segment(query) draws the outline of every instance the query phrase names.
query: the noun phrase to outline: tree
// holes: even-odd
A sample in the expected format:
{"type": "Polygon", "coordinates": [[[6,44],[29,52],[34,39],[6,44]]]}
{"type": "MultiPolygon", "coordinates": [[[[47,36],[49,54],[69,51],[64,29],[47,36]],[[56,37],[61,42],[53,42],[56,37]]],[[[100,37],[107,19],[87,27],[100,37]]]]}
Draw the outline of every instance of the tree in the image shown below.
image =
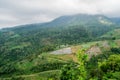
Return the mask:
{"type": "Polygon", "coordinates": [[[86,50],[83,49],[79,50],[79,51],[77,55],[79,64],[78,71],[79,69],[79,80],[85,80],[87,75],[86,74],[85,64],[87,60],[87,55],[85,55],[85,51],[86,50]]]}
{"type": "Polygon", "coordinates": [[[100,63],[99,64],[100,70],[104,73],[103,78],[105,80],[111,79],[120,80],[120,75],[119,77],[120,73],[120,55],[111,55],[107,60],[100,63]]]}
{"type": "Polygon", "coordinates": [[[78,60],[78,64],[76,65],[74,64],[66,65],[62,68],[61,73],[61,80],[85,80],[87,75],[86,74],[85,64],[87,59],[87,55],[85,55],[85,50],[81,49],[83,50],[79,50],[79,52],[77,54],[78,60]]]}

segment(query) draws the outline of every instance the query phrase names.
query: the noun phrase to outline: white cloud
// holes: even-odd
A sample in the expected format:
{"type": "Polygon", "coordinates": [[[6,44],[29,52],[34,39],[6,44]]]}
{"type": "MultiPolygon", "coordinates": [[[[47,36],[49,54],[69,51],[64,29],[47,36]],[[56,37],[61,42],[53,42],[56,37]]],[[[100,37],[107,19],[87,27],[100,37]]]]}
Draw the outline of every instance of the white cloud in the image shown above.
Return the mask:
{"type": "Polygon", "coordinates": [[[0,21],[17,21],[17,19],[13,16],[6,14],[0,14],[0,21]]]}
{"type": "Polygon", "coordinates": [[[81,13],[94,14],[103,14],[112,17],[120,17],[120,13],[119,15],[120,10],[119,6],[120,4],[120,0],[0,0],[0,27],[5,27],[23,24],[43,22],[52,20],[57,17],[64,15],[75,14],[81,13]]]}

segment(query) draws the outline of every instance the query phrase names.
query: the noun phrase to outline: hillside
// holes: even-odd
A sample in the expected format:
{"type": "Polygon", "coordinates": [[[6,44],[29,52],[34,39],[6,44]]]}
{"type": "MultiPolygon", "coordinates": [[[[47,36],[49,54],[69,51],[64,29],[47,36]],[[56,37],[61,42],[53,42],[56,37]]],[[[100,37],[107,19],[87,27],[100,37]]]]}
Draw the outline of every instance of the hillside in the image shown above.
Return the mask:
{"type": "Polygon", "coordinates": [[[97,56],[97,55],[101,55],[105,50],[109,50],[113,47],[119,47],[119,26],[109,18],[105,16],[101,15],[96,15],[79,14],[77,15],[62,16],[50,22],[46,23],[24,25],[18,26],[11,28],[6,28],[1,30],[0,33],[0,77],[3,78],[1,77],[6,78],[5,77],[10,79],[12,77],[21,75],[23,77],[27,77],[23,75],[28,75],[29,78],[31,76],[29,75],[35,76],[39,74],[43,75],[45,70],[46,72],[44,73],[49,73],[49,70],[53,70],[53,72],[56,71],[50,77],[56,74],[56,72],[59,72],[59,71],[63,65],[72,63],[77,64],[77,60],[76,55],[77,50],[84,48],[86,52],[90,58],[94,55],[97,56]]]}
{"type": "MultiPolygon", "coordinates": [[[[1,69],[2,71],[8,69],[8,70],[12,68],[12,69],[16,69],[15,70],[11,72],[13,73],[11,75],[9,74],[8,73],[6,78],[6,74],[5,74],[0,77],[6,80],[11,80],[11,79],[14,74],[14,78],[22,78],[20,79],[24,78],[26,80],[33,80],[33,79],[37,80],[41,79],[42,80],[48,80],[46,79],[51,78],[59,80],[60,76],[60,68],[57,67],[62,65],[69,64],[72,62],[70,61],[77,63],[78,61],[77,56],[76,58],[76,54],[79,50],[84,49],[87,51],[85,52],[89,57],[89,59],[93,57],[91,56],[96,56],[101,55],[105,52],[103,51],[108,51],[111,49],[109,48],[116,47],[114,48],[118,47],[119,49],[120,44],[120,40],[114,40],[110,41],[104,40],[106,41],[99,41],[83,43],[79,45],[73,46],[68,47],[68,48],[63,48],[62,51],[66,51],[69,48],[70,48],[72,52],[73,53],[70,53],[57,54],[53,51],[49,53],[44,53],[37,55],[39,56],[34,56],[28,57],[25,59],[18,62],[11,64],[13,65],[8,65],[1,67],[1,69]],[[6,68],[6,69],[3,68],[7,67],[6,68]],[[50,66],[48,67],[45,66],[50,66]],[[99,48],[99,52],[98,50],[99,48]],[[45,68],[47,69],[44,69],[45,68]]],[[[59,50],[56,50],[56,52],[59,52],[59,50]]]]}
{"type": "MultiPolygon", "coordinates": [[[[5,54],[6,54],[3,58],[8,59],[8,61],[13,61],[17,59],[23,59],[24,57],[34,53],[37,54],[41,53],[42,52],[46,52],[54,50],[61,47],[61,45],[68,45],[81,43],[90,41],[95,40],[100,36],[111,30],[112,30],[116,27],[114,23],[110,21],[110,19],[104,16],[100,15],[96,15],[78,14],[80,15],[63,16],[56,19],[51,22],[40,24],[23,25],[21,26],[5,29],[2,29],[2,34],[1,32],[0,39],[3,41],[0,41],[0,49],[1,47],[0,53],[2,53],[1,56],[5,54]],[[15,54],[20,54],[16,56],[15,54]],[[14,58],[11,56],[15,56],[14,58]]],[[[2,60],[1,58],[0,60],[2,60]]]]}
{"type": "Polygon", "coordinates": [[[109,32],[108,32],[100,37],[110,39],[112,39],[110,38],[115,39],[120,39],[120,29],[117,29],[113,30],[109,32]]]}
{"type": "Polygon", "coordinates": [[[120,24],[120,18],[118,17],[114,17],[116,18],[111,18],[111,21],[116,22],[114,23],[120,24]]]}

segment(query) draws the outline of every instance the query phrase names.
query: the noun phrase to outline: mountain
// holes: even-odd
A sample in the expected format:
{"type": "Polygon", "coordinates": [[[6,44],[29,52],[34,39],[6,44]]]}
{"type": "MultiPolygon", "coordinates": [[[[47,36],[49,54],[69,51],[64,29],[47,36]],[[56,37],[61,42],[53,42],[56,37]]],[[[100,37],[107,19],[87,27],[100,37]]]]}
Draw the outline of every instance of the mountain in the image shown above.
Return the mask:
{"type": "Polygon", "coordinates": [[[102,15],[96,15],[80,14],[76,14],[78,15],[74,15],[64,16],[60,17],[50,22],[38,24],[33,24],[17,26],[12,28],[8,28],[2,29],[2,33],[0,33],[0,40],[1,38],[0,45],[0,49],[1,47],[0,54],[1,52],[0,57],[1,55],[0,61],[3,60],[8,59],[8,61],[14,61],[20,59],[22,59],[29,55],[34,53],[37,54],[44,52],[50,51],[56,49],[62,45],[68,45],[81,43],[90,41],[95,40],[100,36],[113,29],[117,27],[116,26],[114,22],[113,22],[108,18],[102,15]],[[14,59],[13,57],[14,55],[14,59]]]}
{"type": "MultiPolygon", "coordinates": [[[[27,59],[33,60],[37,56],[41,54],[59,49],[63,47],[69,46],[91,41],[100,40],[101,40],[101,36],[105,34],[110,31],[114,30],[114,29],[118,28],[117,24],[107,17],[102,15],[94,15],[82,14],[79,14],[75,15],[64,16],[57,18],[51,22],[43,23],[32,24],[16,26],[12,28],[5,28],[0,31],[0,70],[4,69],[4,67],[7,66],[4,71],[1,71],[0,74],[6,74],[7,69],[8,70],[8,74],[12,72],[16,72],[13,70],[17,70],[13,66],[13,64],[15,64],[18,62],[23,61],[27,59]],[[13,67],[12,70],[10,67],[13,67]],[[10,70],[9,70],[8,68],[10,68],[10,70]]],[[[62,63],[55,63],[58,64],[64,64],[62,63]]]]}
{"type": "Polygon", "coordinates": [[[105,34],[100,37],[104,38],[109,39],[107,40],[114,39],[120,39],[120,29],[115,29],[111,31],[106,33],[107,34],[105,34]]]}
{"type": "Polygon", "coordinates": [[[86,25],[84,24],[88,25],[92,24],[90,25],[97,24],[110,25],[115,24],[111,21],[112,19],[111,17],[111,19],[105,16],[101,15],[94,15],[82,14],[78,14],[76,15],[62,16],[57,18],[54,20],[50,22],[37,24],[30,24],[26,25],[16,26],[12,28],[5,28],[5,30],[10,29],[10,30],[13,29],[13,30],[20,29],[26,29],[28,31],[30,28],[32,30],[44,27],[46,28],[47,27],[63,27],[67,26],[82,25],[86,25]]]}
{"type": "Polygon", "coordinates": [[[114,18],[110,18],[111,20],[112,21],[116,23],[116,24],[120,24],[120,18],[116,17],[114,18]]]}

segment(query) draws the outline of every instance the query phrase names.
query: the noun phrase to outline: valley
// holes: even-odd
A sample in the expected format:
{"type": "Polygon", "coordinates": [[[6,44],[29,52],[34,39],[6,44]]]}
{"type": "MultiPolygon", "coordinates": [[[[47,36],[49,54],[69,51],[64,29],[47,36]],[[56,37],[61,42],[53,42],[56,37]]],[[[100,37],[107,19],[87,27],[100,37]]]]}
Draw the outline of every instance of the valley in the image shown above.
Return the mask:
{"type": "MultiPolygon", "coordinates": [[[[76,14],[78,15],[64,16],[60,17],[50,22],[39,24],[32,24],[26,25],[16,26],[12,28],[5,28],[0,30],[0,80],[65,80],[67,79],[61,79],[65,76],[62,74],[70,70],[72,71],[67,73],[74,76],[73,77],[77,78],[73,75],[77,75],[80,74],[76,71],[79,71],[85,68],[88,72],[87,76],[87,80],[96,80],[103,79],[106,75],[95,75],[95,70],[99,70],[98,66],[104,66],[104,60],[107,61],[111,55],[119,55],[120,53],[120,27],[119,23],[115,23],[117,22],[112,20],[114,20],[102,15],[94,15],[80,14],[76,14]],[[81,69],[77,68],[79,70],[76,70],[76,69],[79,65],[81,69]],[[81,66],[80,62],[81,63],[86,64],[82,66],[81,66]],[[87,60],[84,61],[84,60],[87,56],[87,60]],[[75,74],[71,74],[72,72],[75,74]],[[67,71],[65,70],[68,69],[67,71]]],[[[114,73],[117,75],[119,75],[119,71],[120,70],[116,70],[118,73],[114,73]]],[[[120,79],[119,76],[117,76],[117,79],[120,79]]],[[[100,72],[98,71],[98,73],[102,73],[100,72]]],[[[113,73],[110,75],[115,74],[113,73]]],[[[119,64],[119,59],[118,62],[119,64]]]]}

